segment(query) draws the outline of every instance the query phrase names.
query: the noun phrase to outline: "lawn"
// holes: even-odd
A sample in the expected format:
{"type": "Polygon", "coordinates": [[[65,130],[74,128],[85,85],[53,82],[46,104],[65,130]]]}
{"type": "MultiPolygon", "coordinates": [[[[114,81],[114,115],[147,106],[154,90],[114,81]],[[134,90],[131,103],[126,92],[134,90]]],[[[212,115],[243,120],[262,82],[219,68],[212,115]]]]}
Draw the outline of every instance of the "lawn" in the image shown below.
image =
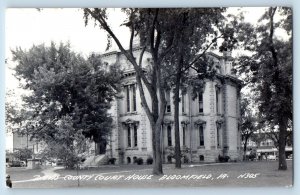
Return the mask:
{"type": "MultiPolygon", "coordinates": [[[[152,165],[133,165],[111,166],[105,166],[97,168],[93,168],[88,170],[79,170],[79,174],[77,177],[77,171],[73,170],[57,169],[52,172],[60,177],[55,178],[43,178],[47,180],[20,182],[15,183],[14,187],[19,188],[50,188],[73,187],[95,188],[143,188],[156,187],[160,188],[181,187],[262,187],[262,186],[269,187],[273,186],[280,187],[284,187],[291,186],[293,182],[293,172],[292,161],[288,161],[288,171],[277,171],[278,161],[265,161],[263,162],[247,162],[235,163],[203,164],[183,165],[182,169],[175,169],[173,164],[164,165],[164,175],[158,176],[152,176],[152,165]]],[[[7,171],[11,174],[12,180],[31,179],[33,174],[37,174],[37,170],[32,170],[20,171],[22,170],[7,171]]]]}

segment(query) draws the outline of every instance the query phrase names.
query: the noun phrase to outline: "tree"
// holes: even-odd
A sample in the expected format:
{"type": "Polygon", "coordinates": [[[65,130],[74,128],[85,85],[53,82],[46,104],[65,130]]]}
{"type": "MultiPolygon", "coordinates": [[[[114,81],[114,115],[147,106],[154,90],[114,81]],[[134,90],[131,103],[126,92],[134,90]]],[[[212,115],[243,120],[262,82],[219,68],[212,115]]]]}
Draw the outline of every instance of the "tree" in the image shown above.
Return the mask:
{"type": "Polygon", "coordinates": [[[25,161],[26,163],[27,166],[27,159],[28,159],[32,158],[33,152],[33,151],[27,148],[16,148],[13,153],[14,158],[15,158],[21,161],[25,161]]]}
{"type": "Polygon", "coordinates": [[[58,127],[53,139],[47,141],[47,146],[43,153],[46,158],[52,158],[62,159],[66,168],[73,168],[84,160],[84,156],[81,155],[86,152],[87,146],[87,141],[82,131],[84,130],[76,130],[73,126],[73,122],[71,117],[67,116],[62,118],[59,123],[58,127]]]}
{"type": "Polygon", "coordinates": [[[112,119],[107,112],[110,107],[110,103],[119,91],[119,82],[121,75],[116,66],[112,66],[108,70],[103,66],[98,56],[93,55],[86,59],[71,51],[69,44],[65,45],[61,44],[57,48],[53,42],[49,47],[42,45],[34,46],[27,51],[20,48],[12,51],[13,59],[17,64],[15,70],[17,78],[23,83],[22,87],[31,93],[23,97],[24,105],[27,115],[21,115],[21,120],[24,123],[19,130],[20,133],[25,133],[29,134],[31,139],[45,142],[50,148],[61,140],[56,136],[61,136],[61,139],[70,140],[70,143],[66,143],[69,147],[71,142],[80,141],[71,134],[61,134],[62,124],[72,124],[70,128],[64,128],[71,132],[79,138],[83,137],[92,139],[97,143],[105,141],[112,127],[112,119]]]}
{"type": "Polygon", "coordinates": [[[140,94],[142,106],[145,111],[150,122],[151,128],[152,139],[153,157],[154,161],[153,166],[153,174],[158,175],[163,173],[162,167],[161,148],[161,142],[160,138],[161,132],[161,127],[163,120],[166,106],[165,93],[163,87],[162,75],[160,64],[161,61],[166,54],[165,48],[169,47],[161,44],[161,32],[156,28],[158,24],[158,17],[165,17],[166,21],[169,18],[166,12],[162,12],[158,9],[122,9],[127,15],[126,22],[122,25],[125,25],[129,28],[131,32],[129,44],[129,50],[126,50],[114,33],[107,22],[108,15],[107,14],[107,9],[93,8],[95,9],[84,9],[84,14],[86,25],[90,19],[94,19],[97,25],[98,25],[108,33],[109,38],[114,40],[122,53],[133,66],[136,72],[136,78],[137,84],[140,94]],[[137,62],[133,53],[133,39],[136,33],[140,35],[143,43],[149,43],[149,44],[145,44],[137,62]],[[149,45],[149,49],[152,56],[153,63],[149,72],[145,73],[142,68],[142,61],[143,55],[148,46],[149,45]],[[147,103],[144,92],[145,88],[150,93],[152,107],[147,103]]]}
{"type": "MultiPolygon", "coordinates": [[[[84,15],[86,24],[90,19],[94,19],[97,24],[108,33],[109,41],[109,45],[112,38],[115,41],[120,50],[133,66],[136,72],[136,78],[139,89],[143,107],[151,124],[154,163],[153,174],[162,174],[161,143],[160,139],[161,131],[161,127],[163,120],[166,106],[165,91],[168,87],[164,76],[166,75],[163,64],[167,61],[167,57],[171,52],[172,49],[178,53],[181,48],[181,44],[187,39],[182,39],[186,36],[194,36],[195,39],[190,41],[188,45],[184,49],[186,53],[191,50],[190,56],[198,52],[198,48],[186,48],[193,45],[193,46],[202,41],[204,36],[198,35],[201,31],[197,28],[202,25],[202,32],[208,26],[208,31],[212,29],[209,22],[200,19],[206,19],[210,16],[215,16],[210,20],[216,20],[217,23],[222,9],[134,9],[123,9],[127,16],[126,20],[123,25],[127,26],[130,30],[131,34],[129,44],[129,49],[126,50],[110,27],[107,21],[108,17],[108,9],[94,8],[96,9],[84,9],[84,15]],[[134,36],[140,37],[143,48],[138,63],[134,58],[132,45],[134,36]],[[153,62],[149,72],[145,73],[142,69],[141,60],[146,49],[151,53],[153,62]],[[144,94],[145,88],[149,93],[151,98],[152,108],[147,104],[144,94]],[[181,34],[183,28],[185,33],[181,34]],[[179,22],[185,25],[178,25],[179,22]],[[196,25],[197,21],[200,23],[196,25]]],[[[178,122],[176,128],[176,148],[177,162],[180,161],[178,122]]],[[[173,55],[177,60],[181,62],[177,55],[173,55]]]]}
{"type": "Polygon", "coordinates": [[[237,62],[239,71],[247,75],[246,80],[247,83],[255,93],[255,98],[259,111],[259,115],[260,121],[273,129],[278,125],[279,166],[279,170],[287,170],[285,153],[286,137],[286,133],[287,129],[292,122],[292,35],[292,11],[290,8],[282,7],[270,7],[264,14],[257,25],[255,26],[241,22],[239,38],[245,50],[251,51],[251,54],[247,56],[245,55],[240,57],[237,62]],[[278,28],[284,32],[284,36],[282,39],[277,33],[278,28]],[[275,15],[278,15],[279,20],[276,19],[275,15]]]}
{"type": "Polygon", "coordinates": [[[229,25],[225,25],[225,19],[223,15],[226,9],[224,8],[211,8],[195,9],[172,9],[168,14],[172,16],[172,19],[165,22],[167,24],[163,25],[165,20],[158,22],[161,24],[159,29],[165,34],[166,42],[167,44],[170,39],[172,44],[164,62],[166,78],[162,79],[168,81],[171,89],[173,87],[174,95],[174,103],[175,145],[175,151],[176,167],[181,168],[181,163],[179,127],[179,113],[180,91],[181,88],[182,94],[186,93],[187,89],[191,87],[195,98],[199,91],[203,91],[206,79],[214,80],[215,76],[214,64],[206,53],[210,50],[214,50],[219,49],[220,51],[231,50],[236,41],[233,37],[233,28],[229,25]],[[190,71],[192,68],[196,73],[191,79],[190,71]],[[223,44],[218,48],[218,40],[223,40],[223,44]],[[168,26],[172,26],[172,30],[168,31],[168,26]]]}
{"type": "Polygon", "coordinates": [[[244,143],[244,159],[246,159],[247,143],[250,138],[252,138],[255,132],[256,130],[257,132],[257,120],[253,115],[253,110],[250,110],[249,106],[250,104],[249,100],[247,98],[243,98],[241,102],[241,129],[242,139],[244,143]]]}
{"type": "MultiPolygon", "coordinates": [[[[109,14],[107,9],[101,9],[97,8],[93,9],[84,9],[84,15],[86,23],[93,18],[97,24],[108,33],[108,47],[112,38],[115,42],[123,54],[131,63],[135,69],[137,82],[140,92],[143,107],[151,124],[153,147],[154,165],[153,174],[162,174],[161,145],[160,137],[162,124],[166,106],[165,91],[170,89],[170,85],[168,77],[166,73],[170,70],[176,75],[177,81],[175,89],[175,119],[176,159],[176,167],[180,167],[180,154],[179,131],[178,112],[180,79],[182,75],[187,74],[189,67],[198,63],[203,55],[212,45],[215,46],[216,40],[224,35],[217,37],[217,33],[212,24],[219,28],[223,22],[219,22],[224,18],[221,14],[225,9],[151,9],[123,9],[127,16],[126,21],[122,24],[129,28],[131,33],[128,50],[126,50],[110,27],[107,21],[109,14]],[[132,45],[134,36],[139,36],[143,48],[138,63],[134,58],[132,45]],[[145,73],[142,68],[141,60],[146,49],[152,54],[152,65],[149,72],[145,73]],[[151,96],[152,109],[151,110],[145,99],[144,94],[145,88],[151,96]],[[208,39],[211,39],[211,44],[204,41],[208,39]],[[202,54],[196,55],[196,54],[202,50],[202,54]],[[211,37],[206,37],[211,33],[211,37]],[[179,64],[174,66],[172,63],[179,64]]],[[[228,42],[233,41],[228,37],[228,42]]],[[[203,66],[202,70],[206,69],[203,66]]]]}

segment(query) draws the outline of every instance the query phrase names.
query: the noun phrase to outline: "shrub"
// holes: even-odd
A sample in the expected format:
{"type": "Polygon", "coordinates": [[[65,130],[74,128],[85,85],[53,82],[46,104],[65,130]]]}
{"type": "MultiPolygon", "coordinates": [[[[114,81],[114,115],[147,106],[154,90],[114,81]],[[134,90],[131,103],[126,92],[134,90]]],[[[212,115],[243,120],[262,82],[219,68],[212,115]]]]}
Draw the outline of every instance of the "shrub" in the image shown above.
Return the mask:
{"type": "Polygon", "coordinates": [[[255,153],[251,153],[249,156],[249,160],[253,161],[256,157],[256,154],[255,153]]]}
{"type": "Polygon", "coordinates": [[[135,155],[133,158],[133,163],[137,163],[137,157],[135,155]]]}
{"type": "Polygon", "coordinates": [[[149,165],[153,163],[153,158],[152,157],[148,157],[147,160],[147,164],[149,165]]]}
{"type": "Polygon", "coordinates": [[[229,156],[223,156],[219,155],[218,158],[219,162],[227,162],[231,159],[230,158],[229,156]]]}
{"type": "Polygon", "coordinates": [[[183,162],[185,163],[189,163],[189,158],[186,156],[183,157],[183,162]]]}
{"type": "Polygon", "coordinates": [[[138,158],[136,161],[136,162],[138,165],[142,165],[143,163],[143,159],[142,158],[138,158]]]}
{"type": "Polygon", "coordinates": [[[108,163],[114,165],[116,161],[116,158],[109,158],[108,163]]]}

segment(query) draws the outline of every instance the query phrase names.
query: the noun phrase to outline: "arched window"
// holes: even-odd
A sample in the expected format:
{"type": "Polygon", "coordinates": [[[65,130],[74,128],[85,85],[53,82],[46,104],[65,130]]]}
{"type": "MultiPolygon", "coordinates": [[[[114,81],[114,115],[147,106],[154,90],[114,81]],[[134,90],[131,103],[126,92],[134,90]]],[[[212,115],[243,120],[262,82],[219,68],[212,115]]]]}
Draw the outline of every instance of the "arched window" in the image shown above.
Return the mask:
{"type": "Polygon", "coordinates": [[[200,155],[199,158],[200,161],[204,161],[204,155],[200,155]]]}
{"type": "Polygon", "coordinates": [[[127,164],[130,164],[131,162],[131,158],[129,157],[127,157],[127,164]]]}

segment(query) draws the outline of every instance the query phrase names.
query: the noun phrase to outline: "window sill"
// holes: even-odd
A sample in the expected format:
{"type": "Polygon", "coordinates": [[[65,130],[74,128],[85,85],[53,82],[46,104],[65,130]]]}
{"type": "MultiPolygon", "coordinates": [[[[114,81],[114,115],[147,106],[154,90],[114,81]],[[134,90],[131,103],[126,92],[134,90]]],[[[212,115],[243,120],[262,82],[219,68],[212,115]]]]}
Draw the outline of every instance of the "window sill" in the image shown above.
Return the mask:
{"type": "Polygon", "coordinates": [[[138,147],[127,147],[126,150],[138,150],[138,147]]]}
{"type": "Polygon", "coordinates": [[[197,149],[205,149],[205,146],[198,146],[197,149]]]}
{"type": "Polygon", "coordinates": [[[137,111],[133,111],[135,112],[128,112],[122,115],[124,116],[137,115],[138,114],[137,111]]]}

